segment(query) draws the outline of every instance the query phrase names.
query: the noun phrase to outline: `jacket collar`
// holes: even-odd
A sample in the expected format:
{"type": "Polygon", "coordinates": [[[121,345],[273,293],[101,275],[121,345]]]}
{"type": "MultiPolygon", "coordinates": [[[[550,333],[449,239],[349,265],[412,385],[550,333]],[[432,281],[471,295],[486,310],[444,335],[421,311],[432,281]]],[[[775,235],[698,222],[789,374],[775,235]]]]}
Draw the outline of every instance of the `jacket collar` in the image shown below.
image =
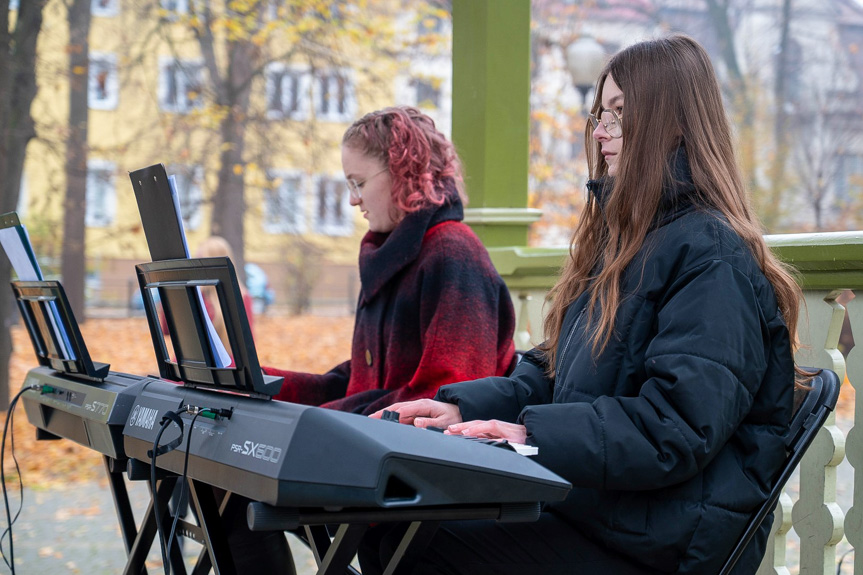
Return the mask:
{"type": "MultiPolygon", "coordinates": [[[[694,204],[697,193],[692,176],[685,145],[681,144],[669,157],[669,163],[671,178],[664,183],[662,196],[651,229],[655,229],[662,226],[694,209],[694,204]]],[[[588,191],[596,200],[601,210],[604,210],[613,186],[613,178],[609,176],[604,176],[587,182],[588,191]]]]}
{"type": "Polygon", "coordinates": [[[431,205],[406,215],[391,232],[383,233],[369,231],[362,239],[359,258],[359,267],[361,283],[361,303],[371,301],[387,283],[403,269],[417,259],[421,250],[423,238],[427,231],[438,224],[447,221],[461,221],[464,216],[463,206],[454,185],[449,185],[447,189],[446,201],[440,206],[431,205]]]}

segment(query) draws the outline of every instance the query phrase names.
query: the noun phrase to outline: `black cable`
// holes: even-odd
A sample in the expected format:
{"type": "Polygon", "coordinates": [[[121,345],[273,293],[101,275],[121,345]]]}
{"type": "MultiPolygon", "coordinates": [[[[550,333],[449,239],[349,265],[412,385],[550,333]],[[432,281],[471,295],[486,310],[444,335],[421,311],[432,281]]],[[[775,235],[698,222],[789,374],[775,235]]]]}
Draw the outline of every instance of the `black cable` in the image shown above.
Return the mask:
{"type": "Polygon", "coordinates": [[[179,496],[177,502],[177,507],[171,529],[169,534],[167,555],[170,557],[171,546],[174,540],[175,532],[180,515],[180,507],[183,503],[186,492],[188,489],[187,484],[188,480],[187,478],[190,447],[192,433],[196,419],[205,412],[213,412],[209,409],[205,408],[194,414],[188,428],[186,447],[184,458],[184,465],[181,480],[182,482],[179,496]]]}
{"type": "MultiPolygon", "coordinates": [[[[154,441],[153,449],[147,453],[151,459],[151,479],[154,496],[157,492],[156,475],[156,457],[174,450],[182,443],[184,425],[179,415],[183,413],[194,413],[186,438],[186,447],[179,499],[178,505],[182,503],[187,487],[187,478],[190,449],[191,437],[195,421],[199,415],[214,419],[221,417],[230,418],[233,410],[212,408],[200,408],[187,405],[182,407],[176,412],[166,412],[160,423],[161,427],[154,441]],[[177,424],[181,432],[179,437],[163,446],[158,446],[162,435],[172,422],[177,424]]],[[[180,509],[175,510],[175,514],[167,541],[165,537],[158,505],[154,505],[154,510],[163,562],[163,568],[165,575],[170,575],[170,551],[174,538],[180,514],[180,509]]]]}
{"type": "MultiPolygon", "coordinates": [[[[160,423],[161,427],[155,438],[152,451],[147,452],[151,459],[151,477],[152,489],[154,498],[157,498],[156,459],[158,456],[173,450],[182,442],[183,423],[178,415],[187,411],[187,407],[183,407],[176,412],[166,412],[160,423]],[[169,427],[171,423],[177,423],[181,433],[179,438],[164,446],[159,446],[159,442],[164,431],[169,427]]],[[[154,503],[154,512],[157,530],[159,537],[165,575],[170,575],[170,566],[168,559],[166,550],[167,546],[164,536],[164,532],[159,509],[160,505],[157,499],[154,503]]]]}
{"type": "Polygon", "coordinates": [[[14,518],[12,518],[6,485],[4,464],[5,460],[5,449],[7,432],[13,422],[13,411],[23,393],[30,390],[42,390],[40,385],[32,385],[20,390],[11,401],[7,414],[2,435],[2,443],[0,443],[0,486],[2,490],[7,521],[7,527],[0,536],[0,554],[13,575],[15,574],[14,559],[13,533],[12,528],[14,523],[18,518],[23,507],[23,483],[18,462],[14,452],[14,426],[10,439],[11,450],[19,485],[19,507],[14,518]],[[9,533],[9,557],[3,552],[3,540],[9,533]]]}

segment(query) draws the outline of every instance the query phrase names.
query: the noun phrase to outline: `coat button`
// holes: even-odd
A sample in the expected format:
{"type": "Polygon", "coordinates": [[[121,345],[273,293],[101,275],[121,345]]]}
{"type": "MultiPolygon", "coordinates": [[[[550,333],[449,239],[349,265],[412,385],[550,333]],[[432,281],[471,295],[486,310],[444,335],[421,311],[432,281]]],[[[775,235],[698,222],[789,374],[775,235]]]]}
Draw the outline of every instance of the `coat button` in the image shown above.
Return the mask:
{"type": "Polygon", "coordinates": [[[372,366],[372,356],[370,350],[367,349],[365,352],[365,359],[368,366],[372,366]]]}

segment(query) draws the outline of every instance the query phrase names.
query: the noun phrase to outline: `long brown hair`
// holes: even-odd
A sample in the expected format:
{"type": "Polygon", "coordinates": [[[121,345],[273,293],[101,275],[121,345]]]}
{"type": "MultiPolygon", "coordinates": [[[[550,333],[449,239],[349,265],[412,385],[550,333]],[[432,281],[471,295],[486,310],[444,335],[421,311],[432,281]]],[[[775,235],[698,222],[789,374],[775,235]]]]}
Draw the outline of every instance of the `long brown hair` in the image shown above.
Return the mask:
{"type": "MultiPolygon", "coordinates": [[[[547,357],[550,373],[554,369],[558,342],[566,309],[581,294],[589,290],[587,322],[594,358],[600,354],[612,337],[623,272],[641,248],[659,206],[664,184],[673,181],[669,157],[684,142],[695,190],[694,203],[720,211],[737,234],[746,242],[775,292],[779,306],[794,342],[802,292],[787,268],[771,252],[763,239],[761,227],[751,206],[735,156],[732,136],[715,73],[706,51],[696,41],[682,34],[634,44],[611,57],[598,79],[592,113],[597,114],[602,108],[602,88],[609,75],[625,94],[622,122],[624,140],[615,176],[611,180],[601,212],[596,198],[591,193],[572,238],[569,258],[556,285],[549,293],[550,306],[544,325],[546,339],[541,348],[547,357]]],[[[593,136],[590,122],[584,132],[591,179],[607,176],[608,167],[593,136]]]]}

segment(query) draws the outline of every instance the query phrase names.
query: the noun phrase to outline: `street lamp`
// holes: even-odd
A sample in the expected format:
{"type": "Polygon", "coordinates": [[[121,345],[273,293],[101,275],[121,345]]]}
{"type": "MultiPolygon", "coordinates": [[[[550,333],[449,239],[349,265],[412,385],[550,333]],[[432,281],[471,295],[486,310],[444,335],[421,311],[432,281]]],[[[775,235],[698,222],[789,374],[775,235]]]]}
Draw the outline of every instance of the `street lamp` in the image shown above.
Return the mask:
{"type": "Polygon", "coordinates": [[[594,86],[598,76],[605,64],[607,57],[605,50],[595,39],[589,36],[582,36],[566,48],[566,58],[567,66],[576,88],[582,97],[582,108],[586,111],[589,107],[587,98],[588,94],[594,86]]]}

